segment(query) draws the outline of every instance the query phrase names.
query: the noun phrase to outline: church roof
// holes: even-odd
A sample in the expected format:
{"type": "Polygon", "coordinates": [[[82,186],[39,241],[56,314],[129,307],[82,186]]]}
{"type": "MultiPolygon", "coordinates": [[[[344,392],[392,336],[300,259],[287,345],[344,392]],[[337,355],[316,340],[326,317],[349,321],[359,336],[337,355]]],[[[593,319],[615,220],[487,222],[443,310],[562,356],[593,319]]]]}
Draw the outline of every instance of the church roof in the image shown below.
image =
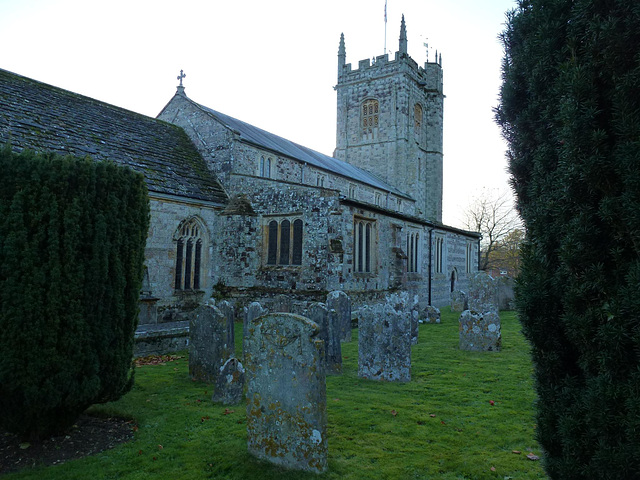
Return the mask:
{"type": "Polygon", "coordinates": [[[177,126],[52,86],[0,69],[0,144],[8,143],[16,150],[30,149],[39,152],[46,152],[83,157],[88,155],[97,160],[109,160],[119,164],[128,166],[144,175],[149,191],[223,204],[227,202],[227,196],[222,187],[184,131],[177,126]]]}
{"type": "Polygon", "coordinates": [[[381,190],[390,192],[396,195],[411,199],[410,195],[390,185],[376,175],[348,163],[318,152],[239,120],[194,102],[197,106],[212,115],[228,128],[236,132],[242,140],[267,149],[330,172],[372,186],[381,190]]]}

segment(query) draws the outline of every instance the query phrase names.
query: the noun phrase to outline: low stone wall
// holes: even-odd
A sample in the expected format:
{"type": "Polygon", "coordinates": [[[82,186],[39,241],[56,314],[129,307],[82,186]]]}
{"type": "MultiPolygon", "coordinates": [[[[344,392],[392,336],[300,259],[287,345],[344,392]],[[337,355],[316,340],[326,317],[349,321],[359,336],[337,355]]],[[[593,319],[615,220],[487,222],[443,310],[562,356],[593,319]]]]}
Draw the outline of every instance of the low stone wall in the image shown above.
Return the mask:
{"type": "Polygon", "coordinates": [[[162,355],[178,351],[187,349],[189,344],[189,321],[140,325],[135,333],[134,357],[142,357],[150,355],[162,355]]]}

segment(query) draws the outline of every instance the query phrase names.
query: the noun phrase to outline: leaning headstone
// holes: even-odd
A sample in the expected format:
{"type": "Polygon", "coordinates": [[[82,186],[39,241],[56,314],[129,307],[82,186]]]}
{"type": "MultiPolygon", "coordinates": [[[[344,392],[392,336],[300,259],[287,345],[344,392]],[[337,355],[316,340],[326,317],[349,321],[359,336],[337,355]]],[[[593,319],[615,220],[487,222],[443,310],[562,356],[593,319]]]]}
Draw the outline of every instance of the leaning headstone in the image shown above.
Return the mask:
{"type": "Polygon", "coordinates": [[[368,379],[406,382],[410,381],[411,357],[411,314],[405,310],[397,311],[390,303],[382,305],[365,306],[360,309],[358,349],[359,349],[358,376],[368,379]]]}
{"type": "Polygon", "coordinates": [[[454,290],[451,294],[450,298],[451,300],[451,312],[461,312],[468,309],[468,299],[467,295],[464,291],[458,290],[454,290]]]}
{"type": "Polygon", "coordinates": [[[312,303],[307,310],[307,315],[309,319],[317,324],[320,329],[319,337],[324,343],[324,351],[323,362],[327,374],[339,374],[342,370],[342,363],[341,344],[340,339],[341,329],[339,324],[335,323],[335,313],[333,316],[328,310],[326,305],[322,303],[312,303]]]}
{"type": "Polygon", "coordinates": [[[499,303],[498,298],[497,284],[491,276],[483,272],[476,272],[470,279],[468,293],[468,309],[474,312],[482,313],[489,312],[493,312],[498,313],[498,307],[499,303]]]}
{"type": "Polygon", "coordinates": [[[227,334],[226,343],[233,347],[232,355],[235,355],[235,330],[234,326],[235,318],[235,308],[228,300],[224,300],[217,303],[217,307],[225,317],[227,321],[227,325],[226,334],[227,334]]]}
{"type": "Polygon", "coordinates": [[[222,403],[226,405],[234,405],[239,403],[242,399],[243,391],[245,380],[245,371],[242,365],[237,358],[231,356],[220,369],[220,372],[217,378],[214,393],[212,397],[212,401],[222,403]]]}
{"type": "Polygon", "coordinates": [[[429,305],[424,309],[425,315],[425,322],[428,323],[440,323],[441,319],[441,314],[440,310],[436,307],[429,305]]]}
{"type": "Polygon", "coordinates": [[[323,340],[318,339],[319,326],[307,318],[294,314],[274,313],[265,315],[253,320],[248,329],[245,360],[247,387],[247,438],[249,454],[283,467],[320,473],[327,469],[327,426],[325,373],[322,363],[323,340]]]}
{"type": "Polygon", "coordinates": [[[252,302],[251,304],[244,308],[243,325],[243,355],[246,350],[246,344],[247,334],[249,326],[254,319],[267,313],[267,310],[263,308],[259,302],[252,302]]]}
{"type": "Polygon", "coordinates": [[[351,321],[352,317],[351,305],[351,301],[347,294],[338,290],[330,292],[327,296],[327,305],[331,318],[331,322],[337,324],[340,329],[340,337],[341,341],[350,342],[352,335],[351,321]]]}
{"type": "Polygon", "coordinates": [[[461,350],[478,351],[499,351],[501,347],[501,327],[499,315],[495,312],[478,313],[470,310],[466,310],[461,315],[459,321],[459,347],[461,350]]]}
{"type": "Polygon", "coordinates": [[[189,373],[192,379],[212,383],[216,381],[220,368],[233,352],[233,345],[228,344],[228,327],[226,318],[217,307],[209,305],[202,305],[196,309],[190,319],[189,332],[189,373]]]}

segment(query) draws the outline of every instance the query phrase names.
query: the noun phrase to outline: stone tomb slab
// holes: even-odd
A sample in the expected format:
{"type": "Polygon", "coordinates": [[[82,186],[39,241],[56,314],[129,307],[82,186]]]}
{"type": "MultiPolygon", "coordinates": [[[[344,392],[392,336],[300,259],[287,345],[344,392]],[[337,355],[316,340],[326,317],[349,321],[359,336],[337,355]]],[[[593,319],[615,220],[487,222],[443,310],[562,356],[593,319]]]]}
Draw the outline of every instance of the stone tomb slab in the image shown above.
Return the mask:
{"type": "Polygon", "coordinates": [[[317,324],[302,316],[284,313],[265,314],[253,320],[248,329],[245,357],[245,366],[247,385],[247,437],[249,454],[286,468],[321,473],[327,469],[327,450],[326,378],[322,362],[323,342],[318,337],[320,330],[317,324]]]}

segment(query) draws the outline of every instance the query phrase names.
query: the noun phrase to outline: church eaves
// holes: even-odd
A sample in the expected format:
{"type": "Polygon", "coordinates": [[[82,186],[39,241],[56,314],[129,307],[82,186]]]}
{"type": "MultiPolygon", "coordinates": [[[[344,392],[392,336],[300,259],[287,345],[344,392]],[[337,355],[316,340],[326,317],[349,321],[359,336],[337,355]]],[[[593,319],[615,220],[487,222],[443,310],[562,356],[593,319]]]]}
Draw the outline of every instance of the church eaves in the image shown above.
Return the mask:
{"type": "Polygon", "coordinates": [[[14,150],[30,149],[38,152],[83,157],[88,155],[98,161],[109,160],[129,167],[143,174],[149,191],[219,204],[226,204],[227,196],[214,174],[210,172],[200,154],[182,129],[171,124],[52,86],[0,69],[0,144],[10,144],[14,150]]]}

